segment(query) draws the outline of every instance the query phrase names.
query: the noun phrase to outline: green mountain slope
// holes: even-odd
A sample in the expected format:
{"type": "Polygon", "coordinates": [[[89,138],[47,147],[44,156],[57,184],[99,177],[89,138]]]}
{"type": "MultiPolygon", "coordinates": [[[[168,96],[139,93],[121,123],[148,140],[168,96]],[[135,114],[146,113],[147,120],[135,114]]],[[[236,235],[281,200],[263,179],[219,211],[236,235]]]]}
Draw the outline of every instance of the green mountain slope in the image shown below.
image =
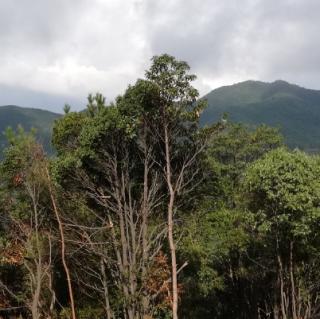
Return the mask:
{"type": "MultiPolygon", "coordinates": [[[[267,83],[255,81],[246,81],[235,85],[222,87],[212,91],[203,98],[208,100],[208,107],[203,113],[201,117],[201,124],[208,124],[220,120],[224,113],[228,113],[229,120],[235,122],[240,122],[255,126],[261,124],[266,124],[272,126],[280,127],[288,145],[293,148],[296,147],[309,151],[320,151],[320,91],[307,89],[281,81],[276,81],[272,83],[267,83]]],[[[47,111],[30,108],[23,108],[16,106],[11,105],[7,106],[0,106],[0,157],[6,141],[3,133],[8,125],[15,129],[20,123],[27,131],[32,127],[37,128],[37,136],[39,141],[43,143],[47,152],[51,154],[52,150],[50,145],[53,122],[61,115],[47,111]]]]}
{"type": "Polygon", "coordinates": [[[287,144],[291,147],[298,147],[305,150],[310,151],[320,150],[320,91],[307,89],[281,81],[276,81],[272,83],[267,83],[255,81],[246,81],[235,85],[222,87],[212,91],[204,97],[208,102],[208,107],[203,113],[201,119],[201,124],[206,124],[214,122],[220,119],[226,112],[230,121],[246,123],[251,125],[266,124],[272,126],[280,127],[281,131],[285,137],[287,144]]]}
{"type": "Polygon", "coordinates": [[[17,107],[19,106],[7,105],[9,106],[0,106],[0,155],[1,157],[2,151],[6,144],[6,139],[3,133],[8,126],[12,127],[14,130],[19,124],[26,130],[30,130],[33,126],[37,131],[37,137],[39,141],[43,144],[47,152],[50,153],[52,152],[51,143],[51,133],[54,120],[61,116],[61,115],[47,111],[42,110],[38,109],[17,107]]]}

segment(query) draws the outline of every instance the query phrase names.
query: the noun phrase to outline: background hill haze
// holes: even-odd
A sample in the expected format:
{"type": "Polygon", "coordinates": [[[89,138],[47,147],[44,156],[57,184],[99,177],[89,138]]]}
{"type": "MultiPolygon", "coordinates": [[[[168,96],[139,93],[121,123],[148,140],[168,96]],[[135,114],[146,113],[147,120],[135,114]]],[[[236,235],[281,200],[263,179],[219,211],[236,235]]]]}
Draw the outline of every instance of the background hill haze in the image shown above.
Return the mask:
{"type": "Polygon", "coordinates": [[[52,153],[51,140],[51,135],[53,124],[55,119],[59,118],[62,115],[52,112],[38,109],[30,108],[24,108],[13,105],[9,105],[5,106],[0,106],[0,156],[2,151],[6,144],[6,138],[4,134],[6,128],[10,126],[12,129],[16,129],[20,125],[26,130],[30,130],[31,128],[35,128],[37,133],[36,134],[39,141],[43,144],[45,149],[48,153],[52,153]]]}

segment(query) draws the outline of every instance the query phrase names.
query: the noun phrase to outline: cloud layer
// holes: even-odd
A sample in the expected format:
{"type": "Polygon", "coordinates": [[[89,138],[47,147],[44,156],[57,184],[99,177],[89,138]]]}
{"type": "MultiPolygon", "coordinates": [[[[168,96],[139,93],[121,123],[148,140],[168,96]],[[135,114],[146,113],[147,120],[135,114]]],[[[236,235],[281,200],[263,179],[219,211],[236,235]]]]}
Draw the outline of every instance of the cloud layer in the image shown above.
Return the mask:
{"type": "Polygon", "coordinates": [[[22,1],[18,0],[5,0],[0,2],[0,104],[18,104],[27,106],[46,107],[59,112],[62,108],[62,101],[75,103],[75,109],[83,107],[88,92],[102,91],[110,100],[123,91],[128,83],[134,82],[137,77],[141,77],[148,66],[151,56],[166,52],[188,61],[198,78],[196,85],[202,94],[216,87],[249,79],[269,80],[282,79],[308,87],[320,89],[320,45],[317,39],[320,32],[319,18],[320,4],[319,0],[233,0],[218,1],[206,0],[58,0],[53,1],[45,0],[22,1]]]}

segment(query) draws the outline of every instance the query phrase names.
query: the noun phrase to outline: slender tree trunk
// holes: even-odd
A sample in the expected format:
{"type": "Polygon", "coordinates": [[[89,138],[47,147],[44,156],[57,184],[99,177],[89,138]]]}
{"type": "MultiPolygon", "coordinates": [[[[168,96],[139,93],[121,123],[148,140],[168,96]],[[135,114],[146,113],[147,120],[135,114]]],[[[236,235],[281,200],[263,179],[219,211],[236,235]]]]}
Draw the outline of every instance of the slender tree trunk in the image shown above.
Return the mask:
{"type": "Polygon", "coordinates": [[[125,203],[126,203],[125,184],[123,174],[119,179],[118,172],[117,163],[115,163],[114,171],[116,194],[116,198],[118,211],[120,234],[120,239],[122,255],[122,264],[121,283],[124,296],[125,300],[125,311],[128,319],[135,319],[135,306],[133,301],[131,297],[133,297],[132,289],[132,273],[131,269],[132,265],[129,264],[129,252],[130,238],[128,233],[129,229],[127,213],[128,213],[128,208],[125,203]],[[124,202],[123,205],[122,198],[124,202]]]}
{"type": "Polygon", "coordinates": [[[52,268],[51,270],[52,260],[52,246],[51,235],[48,236],[49,246],[49,266],[50,268],[48,270],[48,287],[51,294],[51,300],[49,308],[49,314],[48,319],[51,319],[53,316],[55,303],[56,301],[56,295],[53,287],[52,268]]]}
{"type": "Polygon", "coordinates": [[[293,241],[290,241],[290,273],[291,291],[291,297],[292,313],[292,317],[293,319],[297,319],[296,300],[295,286],[294,279],[293,259],[293,241]]]}
{"type": "Polygon", "coordinates": [[[286,297],[284,289],[283,271],[283,267],[282,260],[280,255],[279,246],[279,241],[277,237],[277,259],[279,268],[278,272],[280,287],[280,302],[282,317],[282,319],[287,319],[286,304],[286,297]]]}
{"type": "Polygon", "coordinates": [[[61,243],[61,254],[63,266],[66,274],[68,287],[70,302],[72,319],[76,319],[76,315],[74,299],[73,291],[70,273],[66,260],[65,255],[66,255],[65,240],[63,226],[57,206],[53,191],[51,184],[51,180],[49,172],[47,168],[46,167],[46,171],[48,180],[48,186],[51,200],[55,215],[58,223],[60,235],[61,243]]]}
{"type": "Polygon", "coordinates": [[[103,278],[104,299],[105,303],[105,309],[107,317],[107,319],[112,319],[113,317],[112,310],[110,304],[109,297],[109,293],[107,279],[105,267],[105,263],[102,257],[100,262],[101,268],[101,270],[103,278]]]}
{"type": "Polygon", "coordinates": [[[43,269],[41,248],[39,236],[39,225],[38,218],[37,197],[36,192],[34,188],[32,188],[33,192],[30,193],[33,203],[34,222],[36,245],[36,251],[37,255],[36,262],[36,266],[34,278],[35,289],[33,293],[32,303],[31,306],[32,318],[34,319],[38,319],[40,318],[40,314],[39,307],[41,291],[42,283],[42,277],[44,269],[43,269]]]}
{"type": "Polygon", "coordinates": [[[279,311],[278,306],[276,303],[273,308],[273,311],[274,319],[279,319],[279,311]]]}
{"type": "MultiPolygon", "coordinates": [[[[149,156],[147,146],[147,140],[146,125],[144,125],[143,140],[144,162],[144,177],[143,192],[142,215],[142,223],[141,227],[142,229],[142,267],[141,272],[142,280],[146,282],[147,268],[147,260],[148,256],[147,245],[148,241],[147,236],[148,212],[148,198],[149,188],[148,184],[149,166],[149,156]]],[[[149,301],[147,296],[143,293],[142,300],[142,318],[147,314],[149,306],[149,301]]]]}
{"type": "Polygon", "coordinates": [[[32,316],[33,319],[39,319],[40,317],[39,308],[39,304],[40,298],[42,277],[41,264],[37,263],[36,270],[36,275],[35,277],[36,281],[35,285],[36,284],[35,290],[33,296],[31,308],[32,316]]]}
{"type": "Polygon", "coordinates": [[[172,287],[172,315],[173,319],[178,319],[178,297],[177,274],[176,250],[173,233],[174,231],[173,216],[174,208],[175,194],[174,189],[172,183],[172,177],[170,155],[169,141],[168,132],[168,128],[166,124],[164,128],[165,140],[165,145],[166,167],[166,175],[167,183],[169,190],[169,201],[167,210],[168,234],[168,238],[171,256],[171,265],[172,287]]]}

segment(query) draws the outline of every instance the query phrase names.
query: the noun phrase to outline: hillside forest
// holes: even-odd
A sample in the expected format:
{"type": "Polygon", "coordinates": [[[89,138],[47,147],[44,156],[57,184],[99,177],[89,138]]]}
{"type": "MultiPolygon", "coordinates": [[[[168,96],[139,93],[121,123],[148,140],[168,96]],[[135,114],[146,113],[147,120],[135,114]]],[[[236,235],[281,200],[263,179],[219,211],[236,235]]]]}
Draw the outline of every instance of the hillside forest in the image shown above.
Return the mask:
{"type": "Polygon", "coordinates": [[[200,125],[200,116],[207,106],[192,83],[195,79],[187,63],[166,54],[152,57],[152,62],[143,79],[139,79],[111,104],[101,94],[89,95],[87,109],[76,113],[67,105],[64,116],[55,119],[52,135],[53,156],[48,156],[32,131],[20,128],[6,130],[7,141],[0,168],[0,318],[65,319],[207,319],[211,318],[268,319],[302,319],[320,318],[320,158],[286,146],[277,128],[261,125],[254,128],[234,123],[224,117],[211,124],[200,125]]]}

